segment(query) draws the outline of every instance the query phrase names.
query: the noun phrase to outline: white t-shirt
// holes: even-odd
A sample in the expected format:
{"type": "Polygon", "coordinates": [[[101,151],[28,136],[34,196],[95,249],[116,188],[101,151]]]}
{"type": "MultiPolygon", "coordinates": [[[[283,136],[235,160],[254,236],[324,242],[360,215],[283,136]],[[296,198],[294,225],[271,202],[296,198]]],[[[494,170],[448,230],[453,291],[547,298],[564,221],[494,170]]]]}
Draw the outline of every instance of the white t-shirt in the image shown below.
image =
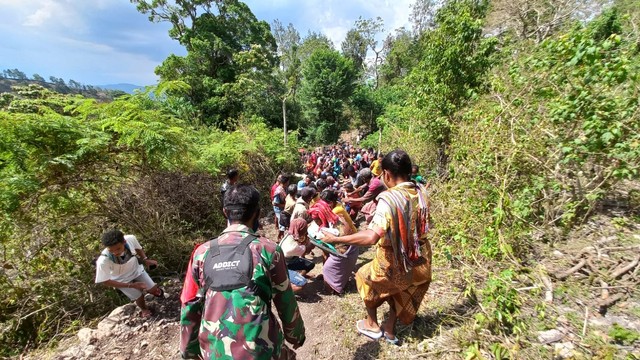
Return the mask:
{"type": "Polygon", "coordinates": [[[134,235],[125,235],[125,240],[134,256],[132,256],[125,264],[117,264],[110,259],[108,248],[104,249],[96,262],[96,274],[95,283],[101,283],[108,280],[112,280],[127,283],[132,281],[143,273],[144,269],[142,265],[138,263],[138,259],[136,257],[136,249],[143,249],[134,235]]]}
{"type": "Polygon", "coordinates": [[[303,256],[306,250],[306,247],[295,240],[291,234],[287,234],[280,242],[280,246],[282,250],[285,257],[286,258],[297,256],[303,256]]]}

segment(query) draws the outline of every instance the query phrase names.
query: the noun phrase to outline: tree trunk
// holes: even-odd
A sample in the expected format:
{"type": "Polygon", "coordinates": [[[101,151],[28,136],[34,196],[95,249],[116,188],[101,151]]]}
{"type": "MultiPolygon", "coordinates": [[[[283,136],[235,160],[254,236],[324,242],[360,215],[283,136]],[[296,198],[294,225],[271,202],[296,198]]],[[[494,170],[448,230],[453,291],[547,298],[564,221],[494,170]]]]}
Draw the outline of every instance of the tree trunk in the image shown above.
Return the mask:
{"type": "Polygon", "coordinates": [[[286,111],[286,97],[287,99],[286,95],[283,99],[282,103],[283,119],[283,126],[284,138],[284,142],[285,148],[287,145],[287,130],[286,111]]]}

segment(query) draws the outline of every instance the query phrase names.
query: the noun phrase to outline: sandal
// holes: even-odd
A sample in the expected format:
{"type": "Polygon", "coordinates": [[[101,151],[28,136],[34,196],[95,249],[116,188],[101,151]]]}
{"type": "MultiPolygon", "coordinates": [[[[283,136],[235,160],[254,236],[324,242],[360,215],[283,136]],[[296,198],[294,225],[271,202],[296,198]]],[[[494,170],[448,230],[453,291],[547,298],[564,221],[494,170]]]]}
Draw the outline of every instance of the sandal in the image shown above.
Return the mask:
{"type": "Polygon", "coordinates": [[[140,315],[141,318],[148,319],[152,317],[153,313],[150,309],[144,309],[146,310],[141,310],[140,315]]]}
{"type": "Polygon", "coordinates": [[[157,298],[163,298],[164,296],[164,290],[161,288],[159,288],[160,292],[158,295],[151,294],[157,298]]]}
{"type": "Polygon", "coordinates": [[[387,335],[387,334],[383,332],[383,336],[384,336],[386,342],[393,345],[399,345],[399,340],[396,335],[394,338],[395,339],[390,339],[387,335]]]}
{"type": "Polygon", "coordinates": [[[364,320],[358,320],[356,323],[356,327],[358,332],[374,340],[376,340],[380,339],[383,335],[382,331],[377,331],[369,330],[364,328],[364,320]]]}

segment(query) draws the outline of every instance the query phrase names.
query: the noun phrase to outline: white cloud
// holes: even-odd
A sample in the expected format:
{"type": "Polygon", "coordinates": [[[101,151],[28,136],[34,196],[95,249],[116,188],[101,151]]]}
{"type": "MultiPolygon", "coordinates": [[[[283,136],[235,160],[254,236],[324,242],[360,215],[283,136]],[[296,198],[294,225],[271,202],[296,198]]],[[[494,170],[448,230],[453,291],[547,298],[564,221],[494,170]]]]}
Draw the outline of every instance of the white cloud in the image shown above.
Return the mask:
{"type": "Polygon", "coordinates": [[[0,0],[0,5],[3,9],[0,18],[5,24],[9,22],[13,26],[22,26],[49,32],[56,29],[61,29],[72,30],[77,32],[86,30],[87,27],[79,10],[89,7],[92,9],[98,9],[105,6],[104,0],[93,0],[89,1],[83,0],[0,0]]]}
{"type": "Polygon", "coordinates": [[[381,17],[384,22],[384,32],[378,35],[380,41],[386,37],[388,33],[392,33],[398,28],[409,25],[409,17],[411,10],[410,5],[416,0],[360,0],[352,1],[348,3],[343,0],[331,0],[321,1],[311,0],[304,3],[306,16],[305,23],[311,28],[317,28],[330,38],[338,49],[346,36],[346,32],[353,27],[356,20],[360,17],[365,19],[381,17]]]}
{"type": "Polygon", "coordinates": [[[52,17],[54,13],[57,9],[56,8],[57,4],[52,1],[45,1],[35,12],[28,16],[22,24],[26,26],[38,27],[43,25],[46,21],[52,17]]]}

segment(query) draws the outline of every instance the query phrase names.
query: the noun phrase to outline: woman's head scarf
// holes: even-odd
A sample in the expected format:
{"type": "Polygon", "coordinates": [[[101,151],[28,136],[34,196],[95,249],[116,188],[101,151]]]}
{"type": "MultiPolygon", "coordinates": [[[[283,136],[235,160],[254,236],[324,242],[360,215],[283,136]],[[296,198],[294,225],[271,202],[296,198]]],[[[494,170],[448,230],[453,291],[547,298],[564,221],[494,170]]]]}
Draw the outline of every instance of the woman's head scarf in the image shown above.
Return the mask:
{"type": "Polygon", "coordinates": [[[290,226],[288,232],[288,233],[292,235],[295,240],[299,240],[302,236],[306,235],[307,223],[304,219],[300,218],[296,218],[290,222],[290,226]]]}

